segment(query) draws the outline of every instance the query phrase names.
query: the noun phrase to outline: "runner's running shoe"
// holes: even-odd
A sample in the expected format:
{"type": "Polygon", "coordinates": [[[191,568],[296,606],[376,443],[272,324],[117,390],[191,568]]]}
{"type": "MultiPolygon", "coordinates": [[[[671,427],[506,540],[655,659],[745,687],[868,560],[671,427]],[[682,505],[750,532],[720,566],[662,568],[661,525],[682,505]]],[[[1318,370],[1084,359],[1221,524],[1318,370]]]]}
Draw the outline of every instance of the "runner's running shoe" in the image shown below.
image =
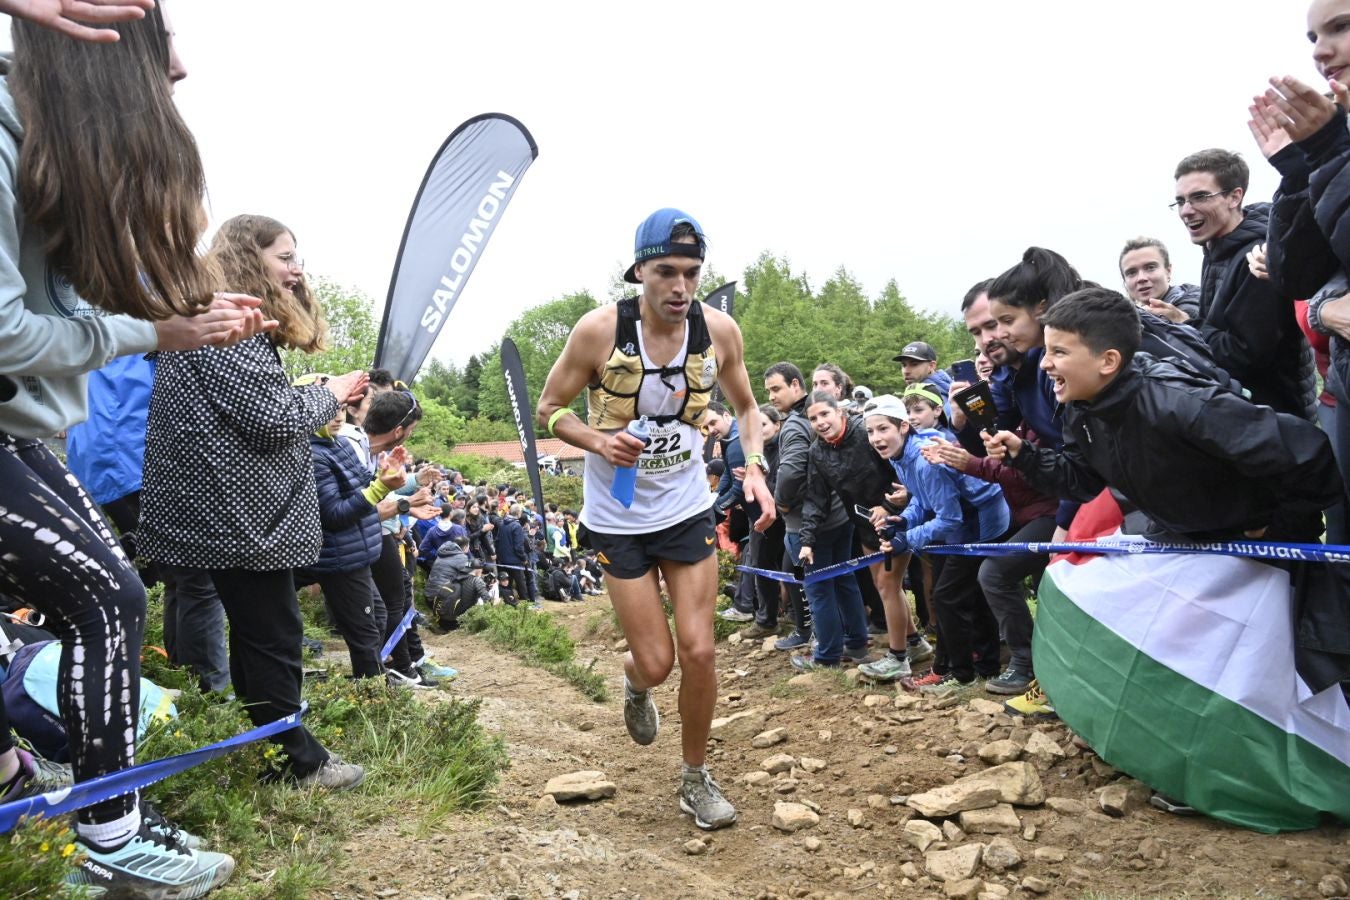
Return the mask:
{"type": "Polygon", "coordinates": [[[651,696],[650,690],[640,692],[633,689],[625,676],[624,683],[624,719],[628,731],[633,740],[640,745],[650,745],[655,739],[659,730],[659,713],[651,696]]]}
{"type": "Polygon", "coordinates": [[[679,794],[680,807],[683,812],[691,814],[697,827],[706,830],[713,830],[731,825],[737,820],[737,813],[734,807],[723,795],[720,788],[704,767],[700,771],[683,773],[679,794]]]}

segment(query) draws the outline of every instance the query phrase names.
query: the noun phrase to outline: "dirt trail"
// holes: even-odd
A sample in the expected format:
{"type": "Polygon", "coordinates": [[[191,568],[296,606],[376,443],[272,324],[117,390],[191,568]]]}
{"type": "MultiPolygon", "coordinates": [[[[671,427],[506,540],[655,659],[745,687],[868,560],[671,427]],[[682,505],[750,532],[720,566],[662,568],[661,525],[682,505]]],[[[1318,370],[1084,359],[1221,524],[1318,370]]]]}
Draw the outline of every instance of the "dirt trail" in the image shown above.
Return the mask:
{"type": "MultiPolygon", "coordinates": [[[[1023,862],[1001,873],[981,868],[983,897],[1035,895],[1021,884],[1029,875],[1053,897],[1320,897],[1340,879],[1350,882],[1350,830],[1336,828],[1282,836],[1262,836],[1205,819],[1182,819],[1145,807],[1118,819],[1102,814],[1093,792],[1119,777],[1095,756],[1072,747],[1062,725],[1023,729],[1005,716],[975,713],[966,703],[933,711],[926,702],[904,710],[866,697],[884,690],[849,690],[830,677],[804,687],[786,684],[792,673],[784,655],[750,644],[718,644],[719,716],[760,709],[770,728],[785,728],[787,741],[765,749],[752,749],[750,733],[714,742],[708,765],[741,813],[736,827],[704,833],[678,810],[675,792],[679,754],[676,676],[655,692],[662,719],[661,735],[650,748],[634,745],[624,729],[620,699],[593,704],[566,683],[493,648],[478,638],[458,632],[425,640],[437,660],[460,669],[452,694],[483,699],[482,722],[506,737],[511,760],[494,802],[478,815],[453,817],[438,832],[419,837],[395,820],[368,830],[349,843],[350,859],[326,896],[338,900],[372,897],[427,898],[819,898],[949,896],[944,885],[925,876],[924,855],[904,839],[903,826],[915,813],[891,799],[929,789],[986,767],[975,754],[979,746],[1004,737],[1023,741],[1039,730],[1069,754],[1042,767],[1046,794],[1082,802],[1017,810],[1021,830],[1006,835],[1023,862]],[[578,770],[601,770],[618,788],[613,799],[563,806],[539,802],[547,779],[578,770]],[[741,780],[777,752],[822,759],[826,767],[810,775],[799,770],[752,786],[741,780]],[[820,806],[819,825],[791,835],[770,826],[775,801],[809,802],[820,806]],[[696,837],[707,845],[695,855],[684,846],[696,837]]],[[[545,605],[578,640],[578,661],[595,659],[620,697],[621,660],[604,597],[582,603],[545,605]]],[[[950,846],[989,841],[993,834],[956,835],[950,846]]]]}

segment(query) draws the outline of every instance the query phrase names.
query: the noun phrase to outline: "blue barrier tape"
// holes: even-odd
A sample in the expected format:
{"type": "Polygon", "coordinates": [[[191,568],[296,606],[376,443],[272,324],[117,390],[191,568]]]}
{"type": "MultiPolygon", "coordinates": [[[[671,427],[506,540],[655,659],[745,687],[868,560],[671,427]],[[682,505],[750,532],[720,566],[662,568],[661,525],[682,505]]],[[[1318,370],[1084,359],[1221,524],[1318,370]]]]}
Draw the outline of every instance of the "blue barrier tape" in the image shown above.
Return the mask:
{"type": "MultiPolygon", "coordinates": [[[[1233,556],[1267,560],[1337,563],[1350,563],[1350,546],[1256,541],[1211,542],[1190,544],[1141,541],[1112,542],[1082,541],[1019,543],[982,543],[927,546],[918,552],[947,555],[980,556],[1000,556],[1061,553],[1115,554],[1188,554],[1233,556]]],[[[853,573],[885,558],[885,554],[878,552],[810,571],[802,581],[786,573],[739,565],[736,570],[793,584],[809,584],[853,573]]]]}
{"type": "Polygon", "coordinates": [[[308,704],[303,704],[300,711],[231,738],[185,753],[138,765],[82,782],[68,788],[10,802],[0,806],[0,833],[6,833],[16,827],[21,817],[41,815],[50,817],[70,812],[130,793],[210,760],[230,753],[249,743],[298,727],[308,704]]]}
{"type": "Polygon", "coordinates": [[[382,648],[380,659],[384,660],[390,656],[395,646],[411,626],[412,620],[418,614],[414,604],[410,603],[408,609],[398,625],[382,648]]]}

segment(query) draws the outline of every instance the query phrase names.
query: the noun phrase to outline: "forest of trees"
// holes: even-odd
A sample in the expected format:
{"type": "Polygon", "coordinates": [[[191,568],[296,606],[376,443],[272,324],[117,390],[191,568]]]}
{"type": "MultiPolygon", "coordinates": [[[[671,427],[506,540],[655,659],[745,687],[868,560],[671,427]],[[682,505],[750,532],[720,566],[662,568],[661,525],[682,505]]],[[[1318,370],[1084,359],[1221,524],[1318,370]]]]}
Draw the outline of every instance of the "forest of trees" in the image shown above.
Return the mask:
{"type": "MultiPolygon", "coordinates": [[[[911,340],[925,340],[936,349],[942,366],[973,355],[972,341],[957,318],[912,309],[892,279],[877,297],[867,297],[859,283],[842,266],[820,286],[813,287],[803,274],[793,274],[789,261],[765,253],[740,278],[733,313],[744,335],[747,368],[758,398],[763,401],[762,372],[777,360],[793,361],[807,374],[820,362],[833,362],[876,393],[899,391],[904,386],[900,366],[891,359],[911,340]]],[[[505,390],[498,340],[482,347],[461,366],[430,358],[414,381],[413,390],[424,408],[424,419],[409,447],[416,455],[446,461],[458,443],[513,440],[516,434],[505,390]]],[[[325,279],[313,278],[310,285],[324,304],[331,331],[330,349],[312,357],[290,351],[282,356],[292,376],[307,371],[338,373],[369,366],[376,350],[379,329],[371,299],[325,279]]],[[[548,372],[578,319],[601,302],[586,292],[565,295],[524,312],[505,331],[520,350],[531,398],[536,399],[548,372]]],[[[702,281],[700,297],[719,287],[726,279],[707,266],[702,281]]],[[[634,291],[615,274],[606,302],[612,302],[634,291]]]]}

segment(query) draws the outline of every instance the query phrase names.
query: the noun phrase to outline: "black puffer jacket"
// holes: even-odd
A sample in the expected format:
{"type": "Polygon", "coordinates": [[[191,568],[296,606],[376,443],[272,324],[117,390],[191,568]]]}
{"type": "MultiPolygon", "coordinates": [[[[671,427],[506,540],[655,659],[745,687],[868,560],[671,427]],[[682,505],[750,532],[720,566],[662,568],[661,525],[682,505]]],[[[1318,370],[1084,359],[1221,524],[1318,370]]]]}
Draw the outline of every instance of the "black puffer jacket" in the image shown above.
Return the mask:
{"type": "Polygon", "coordinates": [[[1201,279],[1200,318],[1197,328],[1211,349],[1216,363],[1250,392],[1253,402],[1268,405],[1278,411],[1315,419],[1315,371],[1311,351],[1296,323],[1293,305],[1269,282],[1254,277],[1245,258],[1252,246],[1266,241],[1269,204],[1254,204],[1245,208],[1243,221],[1231,232],[1206,246],[1201,279]]]}
{"type": "Polygon", "coordinates": [[[1165,532],[1198,540],[1241,539],[1244,532],[1270,527],[1274,536],[1282,526],[1323,510],[1338,500],[1343,486],[1327,437],[1314,423],[1245,401],[1196,375],[1139,353],[1129,367],[1093,401],[1075,401],[1065,407],[1064,445],[1060,453],[1027,445],[1012,463],[1035,488],[1062,498],[1087,502],[1108,486],[1118,490],[1165,532]]]}
{"type": "Polygon", "coordinates": [[[842,525],[829,523],[826,515],[832,504],[840,504],[865,544],[875,546],[878,540],[868,519],[856,513],[854,504],[868,508],[885,505],[885,494],[890,491],[896,476],[891,464],[880,457],[870,445],[862,416],[847,417],[844,436],[837,445],[818,438],[810,448],[807,488],[802,517],[801,542],[803,546],[814,546],[817,535],[842,525]]]}
{"type": "MultiPolygon", "coordinates": [[[[808,488],[809,462],[810,449],[816,437],[805,415],[807,400],[804,396],[794,407],[782,425],[778,437],[778,470],[774,490],[775,502],[788,534],[798,534],[802,527],[804,504],[808,488]]],[[[847,519],[842,505],[836,499],[827,506],[822,526],[826,528],[839,528],[847,519]]]]}

